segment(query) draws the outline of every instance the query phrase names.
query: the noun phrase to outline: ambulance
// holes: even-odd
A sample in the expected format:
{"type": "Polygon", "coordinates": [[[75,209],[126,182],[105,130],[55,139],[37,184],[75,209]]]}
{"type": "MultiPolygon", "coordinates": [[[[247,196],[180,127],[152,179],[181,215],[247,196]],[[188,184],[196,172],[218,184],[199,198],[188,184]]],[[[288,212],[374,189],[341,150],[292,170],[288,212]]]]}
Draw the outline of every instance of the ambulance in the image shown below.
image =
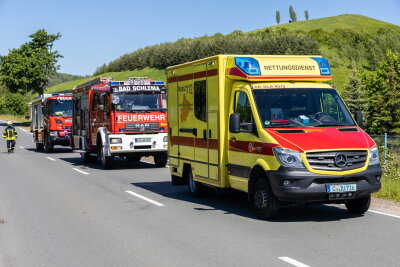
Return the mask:
{"type": "Polygon", "coordinates": [[[168,150],[169,165],[173,185],[187,185],[191,195],[196,196],[204,195],[211,188],[230,188],[246,192],[258,216],[264,219],[275,218],[280,208],[288,204],[321,203],[344,203],[350,213],[363,214],[369,209],[372,194],[381,188],[381,170],[377,145],[360,127],[349,112],[336,90],[327,83],[332,77],[328,60],[318,56],[219,55],[167,68],[168,150]]]}
{"type": "Polygon", "coordinates": [[[43,150],[47,153],[54,152],[54,145],[70,146],[70,142],[72,127],[72,94],[69,90],[65,92],[63,92],[48,94],[44,94],[39,96],[29,103],[30,109],[31,126],[30,130],[32,134],[34,143],[36,143],[36,149],[39,151],[43,150]]]}

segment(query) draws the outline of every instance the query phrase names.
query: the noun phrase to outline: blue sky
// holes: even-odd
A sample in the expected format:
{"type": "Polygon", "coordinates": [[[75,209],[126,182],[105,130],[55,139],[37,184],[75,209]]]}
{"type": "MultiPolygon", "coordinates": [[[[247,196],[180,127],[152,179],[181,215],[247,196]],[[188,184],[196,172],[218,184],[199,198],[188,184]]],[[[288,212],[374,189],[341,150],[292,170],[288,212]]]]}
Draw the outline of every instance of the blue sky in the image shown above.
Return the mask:
{"type": "Polygon", "coordinates": [[[220,33],[226,34],[236,30],[247,31],[275,25],[275,13],[278,9],[281,14],[281,23],[287,22],[289,18],[288,9],[291,4],[297,14],[298,20],[304,20],[304,10],[308,9],[311,19],[347,14],[358,14],[395,24],[400,26],[400,0],[273,0],[204,0],[200,1],[180,0],[149,0],[145,1],[127,0],[114,0],[110,1],[98,0],[0,0],[0,55],[6,55],[10,49],[18,47],[29,40],[28,36],[38,30],[43,28],[50,33],[61,33],[61,39],[55,42],[54,47],[65,57],[59,61],[61,67],[60,72],[83,75],[92,74],[98,66],[113,60],[124,54],[146,46],[179,39],[183,37],[195,37],[220,33]]]}

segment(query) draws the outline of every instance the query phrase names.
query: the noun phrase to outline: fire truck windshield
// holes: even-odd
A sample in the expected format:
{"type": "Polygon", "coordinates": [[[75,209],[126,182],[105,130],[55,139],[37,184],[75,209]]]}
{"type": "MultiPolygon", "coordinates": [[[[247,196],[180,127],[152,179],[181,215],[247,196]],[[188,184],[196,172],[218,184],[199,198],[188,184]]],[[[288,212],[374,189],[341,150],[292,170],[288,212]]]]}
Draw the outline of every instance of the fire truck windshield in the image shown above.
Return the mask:
{"type": "Polygon", "coordinates": [[[334,89],[267,89],[263,90],[253,90],[254,97],[263,127],[266,128],[274,128],[291,127],[295,128],[302,127],[317,127],[340,126],[355,126],[355,123],[350,114],[337,93],[334,89]]]}
{"type": "Polygon", "coordinates": [[[49,115],[54,116],[72,117],[72,100],[51,100],[50,103],[50,110],[49,115]]]}
{"type": "Polygon", "coordinates": [[[113,105],[116,111],[134,112],[151,111],[159,111],[166,112],[165,98],[165,94],[143,93],[144,94],[121,93],[117,94],[113,93],[112,99],[113,105]]]}

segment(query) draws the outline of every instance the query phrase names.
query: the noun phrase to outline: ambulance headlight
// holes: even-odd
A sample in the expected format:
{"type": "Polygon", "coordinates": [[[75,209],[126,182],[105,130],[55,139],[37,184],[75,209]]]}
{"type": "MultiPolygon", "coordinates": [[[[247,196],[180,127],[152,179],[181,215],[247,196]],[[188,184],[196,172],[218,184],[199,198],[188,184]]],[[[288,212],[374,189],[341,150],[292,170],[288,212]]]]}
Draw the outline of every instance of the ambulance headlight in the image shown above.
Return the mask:
{"type": "Polygon", "coordinates": [[[168,142],[168,136],[164,136],[163,138],[163,142],[168,142]]]}
{"type": "Polygon", "coordinates": [[[235,62],[236,66],[242,70],[242,71],[248,75],[260,75],[261,73],[258,61],[255,59],[251,57],[235,57],[235,62]]]}
{"type": "Polygon", "coordinates": [[[120,138],[111,138],[110,140],[111,144],[115,144],[122,143],[122,139],[120,138]]]}
{"type": "Polygon", "coordinates": [[[280,164],[285,167],[300,168],[305,168],[305,167],[302,161],[300,153],[286,148],[282,148],[278,147],[279,148],[273,148],[275,156],[280,164]]]}
{"type": "Polygon", "coordinates": [[[378,148],[379,147],[375,146],[369,150],[370,154],[369,166],[370,165],[374,165],[379,164],[379,153],[378,148]]]}

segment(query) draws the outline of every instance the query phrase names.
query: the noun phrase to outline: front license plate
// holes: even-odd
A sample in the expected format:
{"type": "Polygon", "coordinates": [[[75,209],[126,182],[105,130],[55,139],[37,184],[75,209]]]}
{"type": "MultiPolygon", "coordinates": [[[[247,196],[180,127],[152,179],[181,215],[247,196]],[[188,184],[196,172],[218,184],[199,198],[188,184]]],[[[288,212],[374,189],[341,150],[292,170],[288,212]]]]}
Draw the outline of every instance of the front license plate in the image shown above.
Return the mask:
{"type": "Polygon", "coordinates": [[[333,193],[348,192],[352,192],[357,190],[356,188],[356,184],[337,184],[333,185],[327,185],[326,188],[328,193],[333,193]]]}
{"type": "Polygon", "coordinates": [[[135,142],[137,143],[150,142],[151,142],[151,138],[135,138],[135,142]]]}

